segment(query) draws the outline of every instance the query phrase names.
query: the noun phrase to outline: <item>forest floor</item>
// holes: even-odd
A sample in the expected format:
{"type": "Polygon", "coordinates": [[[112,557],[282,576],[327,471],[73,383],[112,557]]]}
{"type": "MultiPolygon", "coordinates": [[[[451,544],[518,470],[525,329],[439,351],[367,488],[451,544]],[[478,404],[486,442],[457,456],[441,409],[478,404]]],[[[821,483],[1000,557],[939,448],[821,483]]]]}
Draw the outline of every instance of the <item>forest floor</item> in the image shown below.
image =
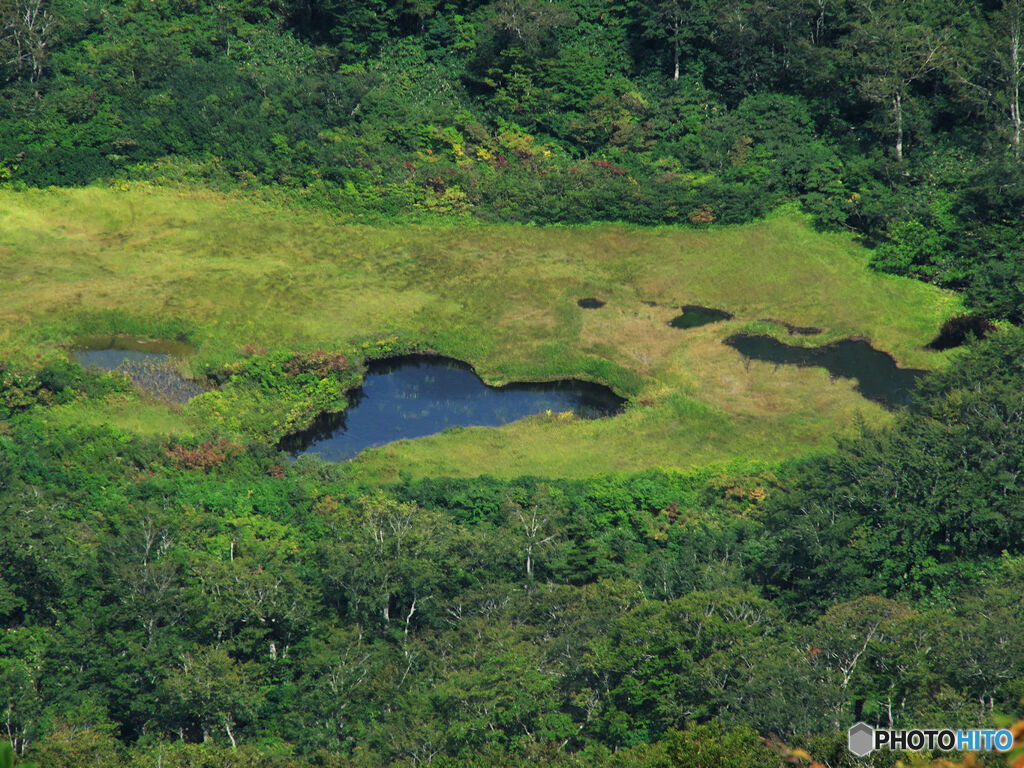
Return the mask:
{"type": "MultiPolygon", "coordinates": [[[[0,353],[62,355],[78,333],[123,331],[149,337],[184,333],[199,349],[189,363],[196,374],[240,357],[242,347],[339,351],[411,344],[470,362],[488,383],[577,377],[607,384],[632,401],[623,415],[591,422],[538,415],[504,427],[459,429],[366,452],[348,466],[380,481],[398,475],[574,476],[753,459],[773,461],[827,447],[860,420],[873,425],[887,420],[888,413],[856,392],[852,379],[831,380],[826,370],[748,362],[721,340],[737,332],[770,333],[789,344],[818,345],[849,337],[865,337],[904,367],[942,368],[950,355],[924,349],[945,319],[961,310],[959,297],[915,281],[875,273],[868,268],[870,252],[846,235],[818,233],[804,216],[789,209],[750,225],[699,230],[611,225],[568,227],[434,223],[379,227],[344,224],[326,213],[285,208],[207,192],[135,187],[0,191],[0,353]],[[667,325],[685,303],[726,309],[735,319],[683,331],[667,325]],[[819,336],[796,336],[763,318],[824,329],[819,336]],[[607,302],[601,309],[581,309],[576,301],[590,296],[607,302]]],[[[128,394],[97,404],[74,404],[54,409],[54,419],[107,422],[134,432],[200,434],[206,428],[192,403],[180,410],[128,394]]]]}

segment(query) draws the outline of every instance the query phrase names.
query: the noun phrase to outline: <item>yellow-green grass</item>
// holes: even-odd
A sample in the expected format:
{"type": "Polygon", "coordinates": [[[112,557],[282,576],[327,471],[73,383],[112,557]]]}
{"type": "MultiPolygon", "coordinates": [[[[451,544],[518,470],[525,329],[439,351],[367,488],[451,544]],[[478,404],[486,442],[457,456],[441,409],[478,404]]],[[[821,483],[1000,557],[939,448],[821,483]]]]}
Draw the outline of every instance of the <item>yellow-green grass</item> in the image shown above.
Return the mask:
{"type": "MultiPolygon", "coordinates": [[[[828,445],[832,435],[850,429],[859,415],[871,424],[889,418],[881,408],[857,395],[850,380],[831,381],[824,370],[747,362],[720,340],[740,330],[769,331],[790,343],[819,344],[851,336],[866,337],[907,367],[940,367],[946,357],[923,348],[946,318],[962,309],[956,296],[914,281],[876,274],[867,268],[869,252],[844,235],[818,233],[799,213],[785,212],[748,226],[705,230],[600,225],[581,228],[438,224],[394,227],[344,226],[327,214],[281,208],[225,196],[135,186],[126,190],[95,188],[0,193],[0,349],[54,350],[82,330],[117,332],[104,318],[137,318],[140,327],[157,329],[168,321],[188,330],[200,349],[193,366],[224,362],[242,347],[343,349],[393,335],[468,361],[490,382],[577,377],[608,382],[634,402],[625,415],[588,423],[541,415],[500,429],[462,429],[369,452],[351,464],[353,471],[385,476],[396,474],[580,475],[653,466],[682,467],[740,457],[774,460],[828,445]],[[667,326],[682,304],[725,308],[737,319],[687,331],[667,326]],[[780,326],[757,323],[762,317],[825,329],[821,336],[788,336],[780,326]],[[608,302],[598,311],[577,308],[576,300],[593,295],[608,302]]],[[[196,418],[148,406],[152,418],[141,419],[137,405],[65,408],[62,419],[104,420],[139,431],[203,431],[196,418]]]]}
{"type": "Polygon", "coordinates": [[[85,407],[78,403],[63,404],[52,407],[46,417],[49,423],[68,426],[84,423],[96,425],[113,424],[120,428],[134,433],[172,435],[191,434],[193,426],[182,418],[182,414],[161,404],[125,394],[115,394],[98,403],[92,403],[85,407]]]}

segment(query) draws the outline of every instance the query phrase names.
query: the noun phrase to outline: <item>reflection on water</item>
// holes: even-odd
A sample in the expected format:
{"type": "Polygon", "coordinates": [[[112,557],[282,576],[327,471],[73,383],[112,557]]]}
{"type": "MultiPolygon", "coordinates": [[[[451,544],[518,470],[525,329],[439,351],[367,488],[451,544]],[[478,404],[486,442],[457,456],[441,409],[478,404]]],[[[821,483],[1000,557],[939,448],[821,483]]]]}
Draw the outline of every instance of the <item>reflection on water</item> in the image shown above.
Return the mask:
{"type": "Polygon", "coordinates": [[[184,342],[162,340],[148,341],[120,335],[98,335],[78,338],[69,355],[83,367],[94,367],[106,371],[116,371],[122,373],[139,389],[168,403],[182,404],[205,391],[198,383],[183,376],[173,358],[182,358],[194,352],[194,347],[184,342]]]}
{"type": "Polygon", "coordinates": [[[739,351],[745,358],[781,364],[824,367],[834,377],[854,378],[858,382],[856,389],[865,397],[889,409],[911,403],[911,394],[917,379],[925,371],[916,369],[900,369],[889,355],[873,348],[865,341],[845,340],[819,347],[809,348],[790,346],[768,335],[750,335],[740,334],[728,337],[723,342],[739,351]]]}
{"type": "Polygon", "coordinates": [[[598,418],[618,412],[625,401],[606,387],[585,382],[522,383],[499,387],[486,386],[468,365],[452,359],[422,356],[407,356],[372,363],[362,387],[352,394],[350,407],[343,413],[322,416],[309,430],[282,439],[280,448],[294,455],[312,453],[331,461],[345,461],[365,449],[397,440],[431,435],[454,426],[499,426],[537,413],[573,411],[580,418],[598,418]]]}

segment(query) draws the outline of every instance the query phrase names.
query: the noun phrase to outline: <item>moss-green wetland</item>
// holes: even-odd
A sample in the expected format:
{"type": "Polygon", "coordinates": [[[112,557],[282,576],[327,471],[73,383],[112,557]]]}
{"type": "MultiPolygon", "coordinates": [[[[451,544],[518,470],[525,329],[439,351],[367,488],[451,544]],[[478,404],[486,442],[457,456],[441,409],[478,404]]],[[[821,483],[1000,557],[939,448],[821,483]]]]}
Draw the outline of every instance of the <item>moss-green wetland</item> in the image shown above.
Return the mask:
{"type": "MultiPolygon", "coordinates": [[[[871,272],[868,251],[846,236],[816,232],[806,218],[789,210],[750,225],[704,230],[618,226],[558,227],[426,224],[379,227],[346,224],[320,212],[289,209],[212,193],[137,187],[0,192],[0,352],[60,356],[80,333],[130,333],[149,338],[181,336],[199,348],[188,364],[196,375],[243,358],[243,350],[316,350],[358,355],[412,348],[433,351],[470,362],[488,383],[577,377],[607,384],[632,401],[623,415],[589,422],[544,414],[500,428],[465,428],[369,451],[347,466],[382,480],[398,475],[579,476],[614,470],[691,466],[739,459],[776,460],[821,449],[860,420],[879,424],[890,416],[857,393],[852,380],[831,380],[824,370],[747,362],[721,339],[741,331],[769,332],[791,344],[817,345],[848,337],[866,337],[905,367],[941,368],[948,354],[924,349],[944,320],[962,309],[958,297],[921,283],[871,272]],[[686,303],[712,306],[734,314],[734,319],[685,330],[668,326],[686,303]],[[782,326],[757,320],[765,317],[824,330],[819,336],[790,336],[782,326]],[[583,297],[598,297],[607,304],[589,311],[576,304],[583,297]]],[[[275,409],[270,398],[233,398],[229,387],[176,408],[129,393],[52,409],[58,420],[104,422],[135,432],[202,434],[214,428],[260,438],[241,415],[229,419],[225,411],[275,409]]]]}

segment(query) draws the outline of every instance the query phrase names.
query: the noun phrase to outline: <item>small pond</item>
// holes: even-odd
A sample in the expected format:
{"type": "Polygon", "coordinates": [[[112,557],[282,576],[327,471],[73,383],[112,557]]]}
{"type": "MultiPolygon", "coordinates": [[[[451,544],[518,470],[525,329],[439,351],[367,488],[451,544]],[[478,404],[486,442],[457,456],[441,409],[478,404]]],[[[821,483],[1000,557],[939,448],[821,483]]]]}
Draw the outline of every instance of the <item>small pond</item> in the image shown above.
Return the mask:
{"type": "Polygon", "coordinates": [[[781,364],[824,367],[833,377],[854,378],[858,383],[856,388],[864,397],[877,402],[890,409],[911,403],[910,396],[917,379],[924,371],[917,369],[900,369],[889,355],[873,348],[867,341],[845,340],[814,348],[790,346],[768,335],[752,335],[738,334],[725,339],[724,343],[739,351],[745,358],[781,364]]]}
{"type": "Polygon", "coordinates": [[[588,309],[597,309],[605,306],[606,302],[600,299],[593,297],[589,297],[587,298],[582,298],[577,301],[577,305],[581,308],[588,309]]]}
{"type": "Polygon", "coordinates": [[[195,351],[194,347],[186,342],[167,340],[152,340],[140,339],[127,335],[89,335],[80,337],[75,340],[71,352],[72,357],[84,367],[95,366],[104,370],[116,370],[124,361],[143,362],[187,357],[195,351]]]}
{"type": "Polygon", "coordinates": [[[940,351],[958,347],[966,343],[970,337],[982,339],[996,328],[989,320],[978,316],[962,315],[950,318],[943,325],[938,335],[927,345],[928,349],[940,351]]]}
{"type": "Polygon", "coordinates": [[[682,314],[672,319],[669,323],[672,328],[687,329],[697,327],[733,318],[732,314],[723,310],[695,305],[686,305],[681,307],[682,314]]]}
{"type": "Polygon", "coordinates": [[[580,418],[598,418],[619,412],[625,402],[606,387],[586,382],[518,383],[497,387],[486,386],[468,365],[454,359],[414,355],[372,362],[362,387],[350,395],[351,407],[339,414],[325,414],[306,431],[285,437],[278,447],[293,454],[316,454],[329,461],[346,461],[366,449],[397,440],[431,435],[455,426],[499,426],[537,413],[573,411],[580,418]]]}
{"type": "Polygon", "coordinates": [[[181,374],[177,361],[195,352],[194,347],[184,342],[165,340],[145,340],[123,335],[96,335],[77,338],[69,355],[83,367],[93,367],[106,371],[116,371],[125,375],[137,388],[157,398],[173,404],[182,404],[205,391],[196,381],[186,378],[181,374]]]}

